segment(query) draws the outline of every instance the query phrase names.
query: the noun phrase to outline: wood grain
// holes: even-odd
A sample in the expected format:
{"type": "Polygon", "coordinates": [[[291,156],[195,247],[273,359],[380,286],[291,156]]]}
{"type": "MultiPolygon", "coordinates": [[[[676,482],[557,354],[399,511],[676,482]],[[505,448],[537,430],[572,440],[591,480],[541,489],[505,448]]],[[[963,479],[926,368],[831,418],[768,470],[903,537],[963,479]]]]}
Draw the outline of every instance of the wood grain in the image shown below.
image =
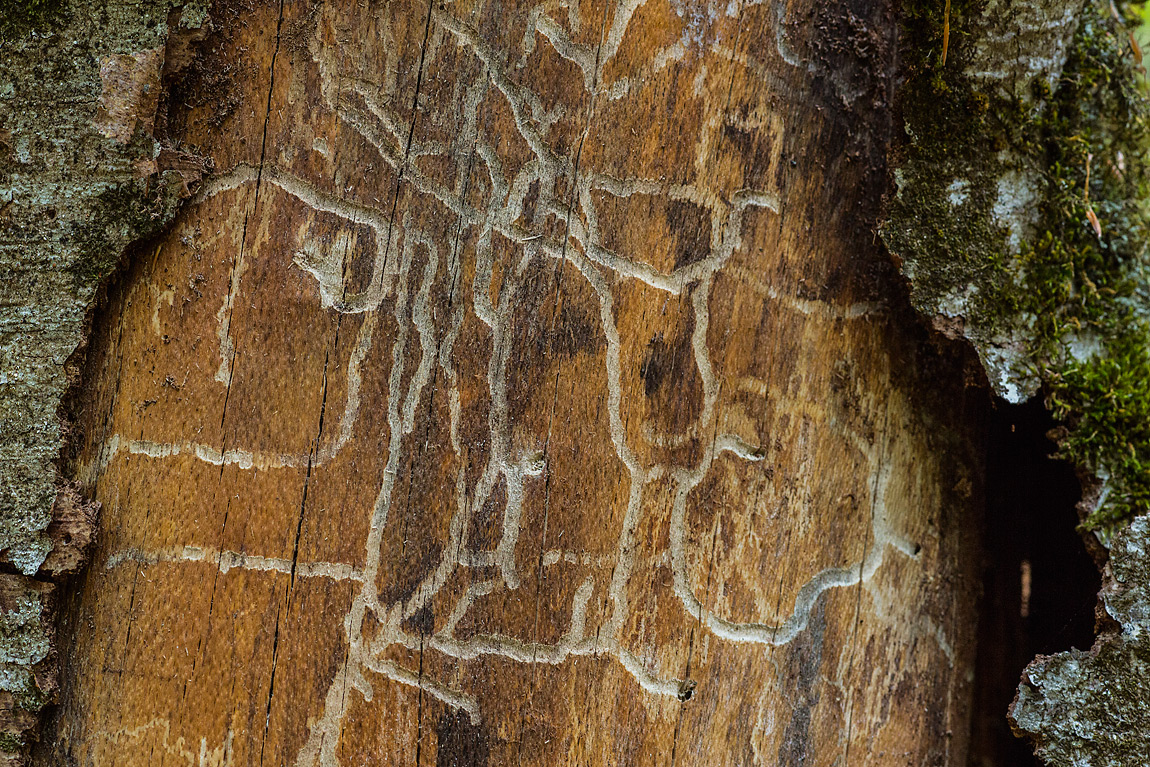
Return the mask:
{"type": "Polygon", "coordinates": [[[975,559],[970,511],[979,504],[978,398],[965,393],[955,362],[925,343],[872,228],[887,182],[884,160],[894,125],[888,95],[895,27],[887,6],[736,1],[726,4],[659,0],[218,5],[195,62],[169,93],[165,129],[217,167],[167,236],[143,249],[111,293],[92,340],[83,450],[75,472],[105,509],[96,559],[69,602],[55,757],[79,764],[490,765],[939,765],[964,763],[973,644],[975,559]]]}

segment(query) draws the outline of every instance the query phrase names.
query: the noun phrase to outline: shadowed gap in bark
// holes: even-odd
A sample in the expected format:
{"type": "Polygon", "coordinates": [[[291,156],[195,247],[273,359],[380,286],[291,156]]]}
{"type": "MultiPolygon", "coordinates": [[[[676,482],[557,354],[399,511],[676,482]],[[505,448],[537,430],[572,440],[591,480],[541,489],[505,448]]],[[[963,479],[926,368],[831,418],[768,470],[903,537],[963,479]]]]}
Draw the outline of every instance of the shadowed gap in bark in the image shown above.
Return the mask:
{"type": "Polygon", "coordinates": [[[1029,403],[1016,406],[999,403],[992,410],[987,449],[987,502],[984,526],[983,596],[980,618],[969,767],[1030,767],[1042,764],[1032,753],[1030,744],[1013,736],[1005,715],[1025,667],[1037,654],[1049,654],[1075,647],[1088,650],[1094,640],[1094,611],[1101,577],[1076,528],[1079,521],[1075,507],[1082,493],[1071,464],[1052,458],[1056,446],[1045,435],[1054,425],[1038,397],[1029,403]]]}

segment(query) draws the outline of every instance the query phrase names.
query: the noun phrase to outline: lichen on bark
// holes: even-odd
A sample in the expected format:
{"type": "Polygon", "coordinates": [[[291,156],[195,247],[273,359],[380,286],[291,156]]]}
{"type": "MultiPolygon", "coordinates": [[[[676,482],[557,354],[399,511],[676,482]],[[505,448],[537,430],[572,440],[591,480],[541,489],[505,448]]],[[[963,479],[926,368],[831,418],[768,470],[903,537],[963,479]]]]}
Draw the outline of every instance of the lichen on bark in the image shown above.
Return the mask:
{"type": "Polygon", "coordinates": [[[153,135],[165,64],[165,45],[171,24],[201,23],[204,11],[167,0],[0,0],[0,249],[0,431],[0,565],[5,571],[0,603],[0,761],[18,759],[34,712],[50,700],[54,689],[49,582],[80,566],[94,515],[57,468],[67,426],[60,414],[62,400],[77,376],[76,353],[82,350],[86,322],[98,289],[130,244],[158,230],[170,219],[189,182],[186,162],[177,170],[166,167],[173,152],[153,135]],[[60,526],[67,528],[68,551],[52,534],[60,526]]]}
{"type": "Polygon", "coordinates": [[[881,233],[911,283],[912,301],[944,334],[969,338],[981,358],[995,392],[1017,403],[1035,394],[1040,381],[1032,356],[1034,318],[1020,302],[1026,275],[1020,256],[1038,227],[1038,206],[1043,190],[1044,156],[1035,150],[1034,128],[1049,109],[1049,95],[1062,73],[1083,0],[1040,3],[956,0],[948,14],[944,5],[926,0],[911,0],[903,6],[903,81],[900,102],[909,140],[896,173],[897,191],[881,233]]]}
{"type": "Polygon", "coordinates": [[[1034,740],[1038,755],[1054,766],[1127,767],[1144,764],[1150,732],[1150,616],[1150,516],[1140,516],[1115,536],[1110,547],[1111,556],[1102,597],[1109,625],[1090,651],[1074,651],[1036,658],[1027,669],[1010,713],[1015,728],[1034,740]]]}
{"type": "Polygon", "coordinates": [[[956,3],[949,26],[957,43],[946,66],[929,44],[943,24],[936,10],[907,10],[907,37],[924,47],[907,54],[903,107],[909,139],[883,235],[911,283],[914,303],[945,333],[967,337],[979,353],[995,392],[1015,403],[1042,391],[1061,424],[1060,453],[1104,484],[1086,524],[1104,541],[1127,519],[1150,507],[1150,263],[1150,181],[1146,161],[1150,129],[1144,79],[1138,74],[1140,53],[1131,31],[1138,16],[1092,0],[1086,4],[956,3]],[[1001,49],[1002,40],[1013,41],[1016,51],[1001,49]]]}

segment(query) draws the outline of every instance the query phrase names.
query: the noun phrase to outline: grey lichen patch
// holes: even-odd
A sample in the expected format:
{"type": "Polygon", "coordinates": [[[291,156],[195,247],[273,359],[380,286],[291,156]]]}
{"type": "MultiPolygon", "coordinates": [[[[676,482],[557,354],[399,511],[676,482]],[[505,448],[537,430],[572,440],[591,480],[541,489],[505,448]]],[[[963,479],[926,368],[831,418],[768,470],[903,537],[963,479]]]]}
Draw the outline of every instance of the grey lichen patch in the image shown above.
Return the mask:
{"type": "MultiPolygon", "coordinates": [[[[30,590],[38,583],[30,577],[51,578],[76,569],[83,551],[53,553],[53,528],[92,524],[94,515],[57,470],[64,428],[59,415],[62,399],[77,375],[68,362],[83,341],[86,320],[99,285],[114,269],[131,243],[154,233],[170,219],[188,189],[187,162],[176,163],[185,170],[169,170],[174,153],[153,135],[170,23],[199,24],[205,20],[205,3],[197,2],[193,8],[168,0],[0,0],[0,83],[0,319],[0,562],[22,574],[30,590]]],[[[44,603],[25,600],[0,610],[0,698],[11,696],[16,705],[35,711],[51,697],[53,685],[45,636],[37,632],[44,603]]],[[[23,742],[24,729],[13,735],[23,742]]]]}
{"type": "Polygon", "coordinates": [[[0,606],[4,619],[0,624],[0,686],[9,691],[26,691],[33,684],[31,668],[46,659],[50,651],[50,639],[43,625],[42,602],[42,589],[39,584],[8,576],[0,593],[0,606]]]}
{"type": "Polygon", "coordinates": [[[0,736],[0,757],[19,752],[36,720],[32,713],[38,711],[54,694],[56,687],[54,668],[54,638],[51,611],[54,586],[17,575],[0,574],[0,736]]]}
{"type": "Polygon", "coordinates": [[[1147,103],[1129,32],[1137,17],[1108,2],[1069,0],[1051,3],[997,2],[955,2],[948,23],[936,3],[912,2],[905,10],[906,79],[901,103],[909,138],[883,236],[910,281],[913,302],[943,332],[971,340],[998,395],[1017,403],[1044,389],[1049,406],[1063,423],[1060,452],[1088,473],[1108,481],[1086,523],[1103,541],[1129,517],[1150,508],[1150,266],[1150,186],[1145,158],[1150,142],[1147,103]],[[944,65],[940,54],[942,30],[949,25],[950,57],[944,65]]]}
{"type": "Polygon", "coordinates": [[[1104,609],[1118,627],[1101,635],[1089,652],[1074,651],[1036,659],[1027,669],[1010,713],[1016,729],[1034,741],[1038,755],[1056,767],[1131,767],[1144,765],[1150,736],[1150,544],[1150,516],[1140,516],[1114,538],[1103,597],[1104,609]]]}

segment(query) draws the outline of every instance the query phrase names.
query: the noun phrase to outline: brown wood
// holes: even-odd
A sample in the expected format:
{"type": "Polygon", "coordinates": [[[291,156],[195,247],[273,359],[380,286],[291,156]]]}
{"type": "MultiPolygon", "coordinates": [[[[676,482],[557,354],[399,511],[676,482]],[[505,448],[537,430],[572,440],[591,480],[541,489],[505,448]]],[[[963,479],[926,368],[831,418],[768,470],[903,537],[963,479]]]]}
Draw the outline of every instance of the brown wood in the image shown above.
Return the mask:
{"type": "Polygon", "coordinates": [[[135,256],[96,322],[77,475],[103,507],[98,549],[67,610],[55,755],[87,764],[897,765],[964,764],[974,625],[973,509],[979,504],[976,411],[951,361],[926,344],[873,229],[886,178],[895,25],[887,6],[851,11],[839,3],[604,1],[395,3],[218,5],[193,63],[173,86],[159,124],[175,144],[212,158],[216,170],[168,234],[135,256]]]}

